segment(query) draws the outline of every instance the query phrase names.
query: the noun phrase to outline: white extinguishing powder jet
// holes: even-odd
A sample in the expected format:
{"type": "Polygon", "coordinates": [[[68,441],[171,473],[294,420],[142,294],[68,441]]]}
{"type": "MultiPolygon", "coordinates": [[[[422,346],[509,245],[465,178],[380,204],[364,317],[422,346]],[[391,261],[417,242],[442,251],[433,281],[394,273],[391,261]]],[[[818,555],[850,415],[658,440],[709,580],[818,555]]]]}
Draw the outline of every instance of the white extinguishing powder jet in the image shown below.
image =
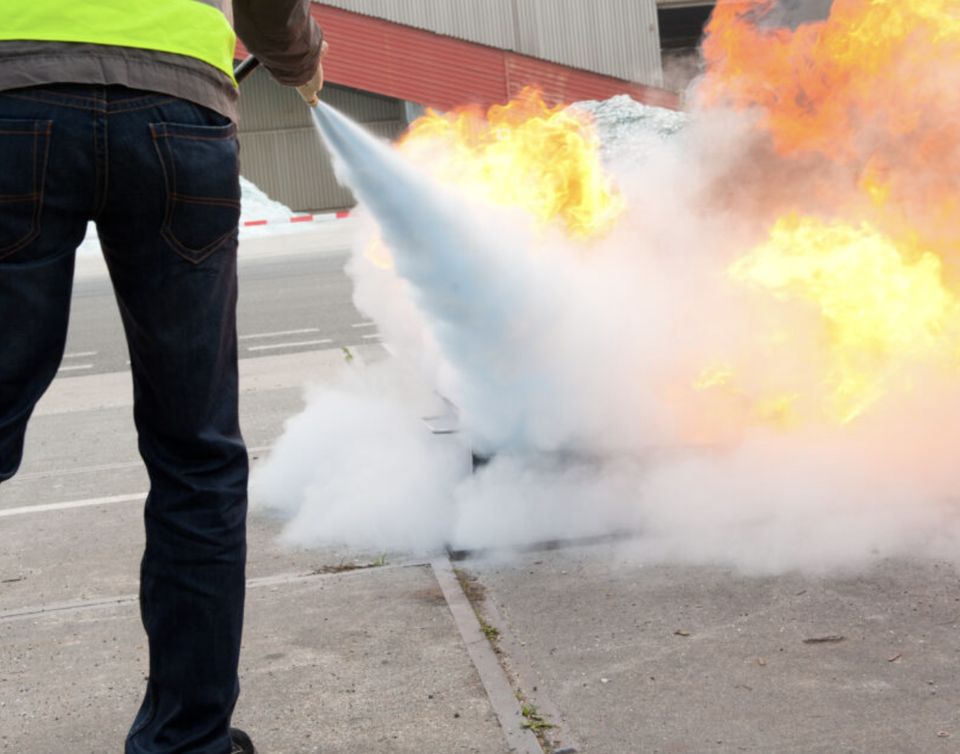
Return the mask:
{"type": "MultiPolygon", "coordinates": [[[[583,165],[570,169],[579,181],[563,184],[553,167],[528,186],[515,169],[526,156],[564,160],[571,133],[554,132],[508,153],[492,138],[481,166],[463,147],[475,134],[453,118],[426,123],[427,137],[399,149],[381,142],[323,104],[315,114],[342,181],[354,189],[366,218],[349,266],[358,307],[376,321],[392,355],[371,367],[347,366],[336,384],[316,387],[254,478],[253,504],[286,517],[285,539],[302,544],[338,543],[373,549],[484,548],[629,530],[643,559],[722,563],[761,573],[861,568],[889,556],[957,559],[960,548],[960,466],[953,457],[960,442],[960,267],[951,256],[960,228],[943,175],[960,171],[960,127],[948,111],[953,83],[936,73],[939,36],[923,46],[884,21],[884,7],[866,3],[860,17],[834,16],[770,36],[749,26],[758,16],[719,7],[711,23],[724,30],[705,45],[707,71],[684,114],[644,107],[625,99],[576,106],[592,115],[606,172],[614,181],[607,208],[582,200],[571,215],[539,211],[543,193],[586,198],[583,165]],[[421,422],[442,404],[439,396],[458,407],[459,433],[443,442],[421,422]],[[866,55],[820,58],[835,45],[868,44],[870,33],[883,35],[888,62],[866,55]],[[584,207],[610,220],[585,233],[576,224],[584,207]],[[474,475],[464,461],[471,448],[493,459],[474,475]],[[898,118],[904,112],[927,114],[905,130],[898,118]],[[905,71],[929,87],[910,87],[895,78],[905,71]],[[793,89],[803,90],[808,104],[795,112],[793,89]],[[806,66],[781,72],[777,67],[802,58],[806,66]],[[869,62],[877,71],[846,70],[869,62]],[[445,140],[452,130],[467,142],[445,140]]],[[[500,126],[519,135],[527,123],[507,113],[500,126]]]]}
{"type": "Polygon", "coordinates": [[[508,216],[476,215],[469,211],[469,199],[453,190],[444,190],[416,171],[396,153],[322,102],[316,109],[317,124],[337,159],[339,175],[356,193],[360,202],[375,216],[384,243],[392,250],[397,274],[412,285],[414,303],[429,323],[429,334],[444,356],[446,377],[436,387],[457,405],[463,416],[469,439],[481,452],[536,446],[539,423],[552,421],[560,395],[551,396],[552,380],[549,374],[540,373],[537,340],[523,337],[518,328],[540,333],[548,324],[536,321],[548,307],[539,299],[551,292],[527,285],[537,271],[528,267],[526,250],[533,242],[529,229],[508,216]],[[491,232],[490,221],[497,223],[497,231],[491,232]]]}

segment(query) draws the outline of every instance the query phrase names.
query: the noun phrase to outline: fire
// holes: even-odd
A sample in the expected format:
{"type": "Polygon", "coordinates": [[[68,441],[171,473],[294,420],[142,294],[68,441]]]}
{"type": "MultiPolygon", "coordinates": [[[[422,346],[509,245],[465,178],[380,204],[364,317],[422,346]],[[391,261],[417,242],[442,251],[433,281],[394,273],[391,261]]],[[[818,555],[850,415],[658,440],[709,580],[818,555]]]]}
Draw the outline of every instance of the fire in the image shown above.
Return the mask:
{"type": "Polygon", "coordinates": [[[737,404],[744,420],[785,426],[805,421],[853,422],[888,397],[912,389],[911,375],[934,368],[960,378],[960,301],[954,290],[960,274],[960,123],[954,71],[960,71],[960,3],[955,0],[834,0],[828,18],[790,28],[776,25],[776,4],[771,0],[720,0],[709,24],[703,49],[707,70],[697,94],[702,108],[726,107],[753,114],[758,139],[767,139],[780,165],[806,165],[812,174],[772,222],[769,238],[730,266],[728,280],[762,299],[776,321],[752,335],[751,358],[720,360],[693,380],[693,389],[737,404]],[[816,322],[812,333],[798,329],[797,320],[816,322]],[[772,377],[769,363],[783,364],[772,377]]]}
{"type": "Polygon", "coordinates": [[[570,236],[585,240],[601,235],[614,225],[625,205],[601,165],[598,138],[587,118],[562,106],[548,107],[536,89],[526,88],[509,104],[493,106],[485,112],[472,106],[443,114],[431,111],[413,123],[399,145],[400,150],[427,167],[440,181],[454,184],[475,195],[502,206],[518,207],[529,213],[543,226],[558,221],[570,236]]]}
{"type": "Polygon", "coordinates": [[[827,20],[799,25],[796,29],[774,27],[770,19],[777,5],[771,0],[720,0],[709,24],[703,50],[708,69],[699,91],[705,106],[728,106],[758,113],[760,129],[768,134],[777,152],[786,158],[817,157],[850,171],[862,194],[870,199],[866,217],[896,240],[905,239],[945,256],[951,275],[957,275],[960,225],[955,219],[960,211],[960,127],[958,123],[957,74],[960,64],[960,4],[955,0],[834,0],[827,20]]]}
{"type": "MultiPolygon", "coordinates": [[[[757,148],[743,150],[746,159],[764,160],[737,174],[737,192],[769,198],[755,222],[769,228],[769,237],[729,266],[727,280],[758,314],[727,353],[710,353],[668,389],[673,403],[697,406],[700,435],[709,437],[711,424],[725,429],[759,423],[786,429],[807,423],[850,424],[892,397],[913,390],[916,376],[933,370],[960,378],[960,98],[960,0],[833,0],[828,18],[791,27],[778,25],[776,0],[719,0],[707,29],[703,51],[706,67],[694,101],[701,110],[729,108],[748,114],[757,148]],[[782,174],[790,190],[777,190],[782,174]]],[[[525,210],[542,226],[558,225],[576,240],[600,237],[617,222],[625,206],[601,164],[598,139],[585,117],[547,104],[530,88],[508,105],[428,114],[413,124],[398,148],[441,180],[493,203],[525,210]]]]}
{"type": "MultiPolygon", "coordinates": [[[[935,103],[946,92],[943,79],[928,80],[930,74],[960,61],[960,13],[956,0],[834,0],[828,20],[800,25],[794,30],[765,26],[764,19],[774,7],[772,0],[721,0],[714,11],[703,50],[709,70],[704,91],[711,103],[727,102],[737,106],[762,108],[765,124],[783,153],[814,151],[839,159],[859,157],[863,138],[880,147],[917,133],[923,123],[954,104],[950,102],[935,103]]],[[[928,148],[938,150],[949,145],[934,143],[945,134],[942,130],[912,152],[923,159],[928,148]]]]}
{"type": "MultiPolygon", "coordinates": [[[[813,348],[803,346],[787,331],[770,340],[769,356],[782,360],[801,352],[807,360],[815,360],[822,383],[812,386],[782,384],[779,396],[757,398],[757,418],[787,417],[800,391],[820,404],[823,415],[845,424],[858,417],[892,388],[910,388],[901,378],[917,365],[947,369],[960,374],[960,299],[944,286],[941,260],[929,251],[906,255],[866,222],[858,226],[825,222],[793,215],[780,219],[772,230],[769,240],[736,262],[728,271],[731,279],[774,297],[779,303],[812,309],[821,327],[813,348]]],[[[696,388],[706,390],[720,385],[727,389],[737,381],[735,370],[729,367],[708,370],[698,379],[696,388]]]]}

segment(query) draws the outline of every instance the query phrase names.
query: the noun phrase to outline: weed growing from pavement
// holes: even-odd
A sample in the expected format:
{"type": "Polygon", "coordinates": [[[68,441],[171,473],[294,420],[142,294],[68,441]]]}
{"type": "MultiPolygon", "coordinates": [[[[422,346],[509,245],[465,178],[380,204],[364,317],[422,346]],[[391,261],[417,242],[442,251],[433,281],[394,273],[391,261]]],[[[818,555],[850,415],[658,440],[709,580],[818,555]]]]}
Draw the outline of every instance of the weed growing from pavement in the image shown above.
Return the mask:
{"type": "Polygon", "coordinates": [[[535,733],[541,741],[541,745],[546,743],[541,737],[541,732],[556,727],[542,716],[538,711],[535,705],[527,703],[522,703],[521,709],[521,713],[525,719],[522,727],[529,729],[535,733]]]}
{"type": "Polygon", "coordinates": [[[311,576],[345,573],[354,571],[365,570],[382,567],[387,564],[386,553],[367,563],[349,563],[342,561],[335,565],[324,565],[314,569],[310,573],[311,576]]]}
{"type": "Polygon", "coordinates": [[[463,592],[472,606],[482,632],[491,646],[510,682],[517,700],[521,706],[521,713],[524,719],[522,727],[531,731],[536,737],[545,754],[553,753],[555,746],[546,733],[558,727],[540,713],[534,704],[528,702],[524,691],[518,687],[517,679],[510,670],[508,660],[500,644],[501,635],[500,630],[487,622],[482,613],[482,606],[486,598],[486,590],[476,577],[464,569],[455,569],[454,573],[463,592]]]}
{"type": "Polygon", "coordinates": [[[473,607],[479,618],[479,607],[486,598],[486,590],[476,577],[463,569],[454,569],[455,574],[463,592],[473,607]]]}
{"type": "Polygon", "coordinates": [[[499,629],[489,624],[482,615],[481,607],[486,598],[486,590],[477,578],[463,569],[453,569],[456,577],[464,594],[471,605],[480,626],[481,631],[490,644],[495,654],[502,659],[502,651],[498,642],[500,635],[499,629]]]}

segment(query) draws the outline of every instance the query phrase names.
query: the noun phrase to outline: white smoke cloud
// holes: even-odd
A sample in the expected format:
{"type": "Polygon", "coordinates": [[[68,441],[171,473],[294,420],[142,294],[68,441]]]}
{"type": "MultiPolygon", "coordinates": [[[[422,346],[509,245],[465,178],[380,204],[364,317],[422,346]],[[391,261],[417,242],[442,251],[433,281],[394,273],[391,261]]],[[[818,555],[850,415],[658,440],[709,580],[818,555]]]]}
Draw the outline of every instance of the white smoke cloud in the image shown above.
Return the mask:
{"type": "Polygon", "coordinates": [[[395,362],[346,370],[337,384],[310,388],[305,411],[288,422],[285,431],[271,453],[270,462],[258,469],[251,488],[256,509],[287,519],[283,540],[294,545],[346,544],[367,550],[430,550],[447,537],[454,520],[454,511],[449,502],[450,491],[469,469],[469,458],[461,446],[443,442],[426,430],[422,418],[437,410],[437,400],[395,362]]]}
{"type": "MultiPolygon", "coordinates": [[[[630,211],[610,235],[585,247],[558,233],[540,235],[525,218],[437,186],[383,145],[373,146],[343,121],[327,122],[328,137],[339,155],[341,174],[378,219],[377,229],[393,251],[396,269],[379,266],[367,256],[369,236],[359,240],[349,267],[358,307],[376,320],[393,353],[388,363],[311,392],[305,412],[291,421],[267,463],[255,473],[254,503],[286,516],[285,539],[302,544],[335,542],[374,548],[502,547],[623,531],[637,532],[636,554],[646,559],[726,563],[754,572],[856,568],[894,554],[957,558],[960,521],[953,491],[960,489],[960,467],[951,457],[960,435],[960,404],[950,386],[923,375],[924,389],[850,427],[784,432],[736,423],[705,445],[691,440],[682,417],[697,406],[676,406],[670,390],[679,375],[695,375],[713,356],[743,351],[744,335],[771,313],[726,283],[725,268],[760,239],[776,206],[730,182],[731,165],[776,169],[756,139],[750,118],[717,112],[658,136],[647,122],[633,138],[621,132],[608,156],[630,211]],[[462,432],[456,436],[432,437],[419,418],[437,412],[436,393],[458,405],[462,432]],[[491,463],[471,476],[464,466],[469,449],[495,454],[491,463]]],[[[761,180],[787,192],[794,177],[784,172],[761,180]]],[[[779,368],[747,353],[760,372],[779,368]]]]}

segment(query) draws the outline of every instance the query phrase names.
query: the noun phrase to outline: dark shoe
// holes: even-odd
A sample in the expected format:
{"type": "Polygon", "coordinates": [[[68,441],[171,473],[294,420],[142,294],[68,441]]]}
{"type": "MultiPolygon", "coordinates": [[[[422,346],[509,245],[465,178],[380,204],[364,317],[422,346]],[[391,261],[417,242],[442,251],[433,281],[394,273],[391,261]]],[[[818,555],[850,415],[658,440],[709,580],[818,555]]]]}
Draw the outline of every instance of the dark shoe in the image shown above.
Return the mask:
{"type": "Polygon", "coordinates": [[[231,754],[257,754],[256,748],[248,735],[244,731],[233,728],[230,731],[232,746],[231,754]]]}

